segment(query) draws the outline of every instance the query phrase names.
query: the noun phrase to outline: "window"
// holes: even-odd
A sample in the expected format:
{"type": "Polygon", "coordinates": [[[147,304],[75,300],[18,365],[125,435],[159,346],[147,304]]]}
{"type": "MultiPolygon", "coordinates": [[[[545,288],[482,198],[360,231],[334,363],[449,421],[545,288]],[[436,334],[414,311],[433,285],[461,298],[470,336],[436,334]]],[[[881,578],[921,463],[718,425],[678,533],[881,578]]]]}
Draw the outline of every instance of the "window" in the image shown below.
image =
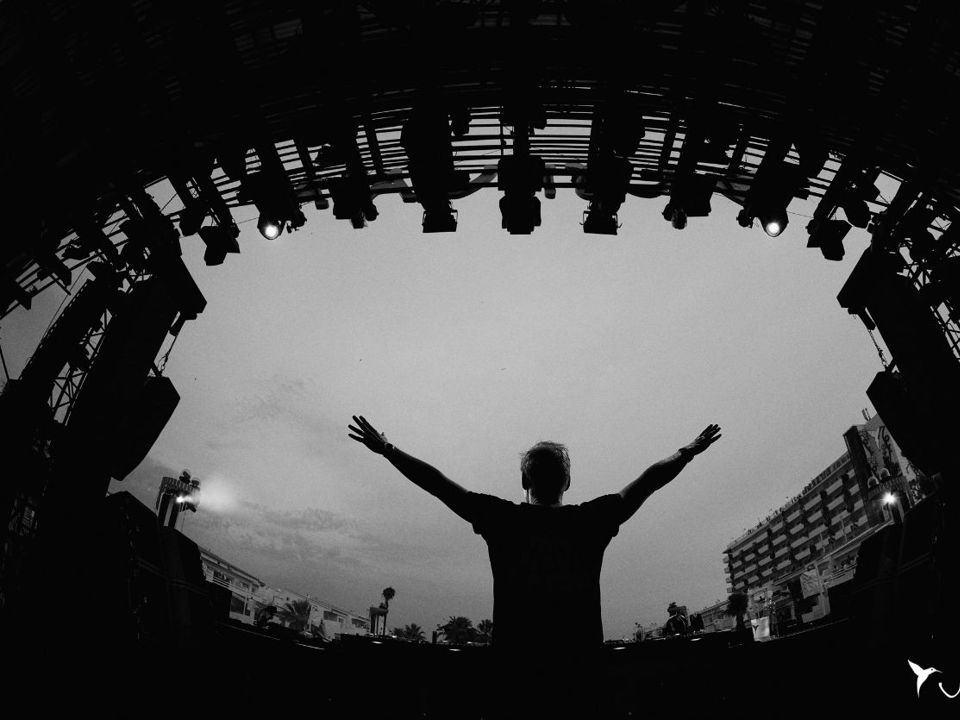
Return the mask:
{"type": "Polygon", "coordinates": [[[326,621],[331,621],[335,622],[340,623],[342,619],[341,616],[336,613],[331,611],[325,610],[323,613],[323,619],[326,621]]]}
{"type": "Polygon", "coordinates": [[[213,570],[212,574],[215,581],[226,585],[230,585],[230,578],[225,574],[217,570],[213,570]]]}
{"type": "Polygon", "coordinates": [[[245,610],[245,603],[243,599],[234,594],[231,594],[230,608],[230,612],[243,614],[245,610]]]}

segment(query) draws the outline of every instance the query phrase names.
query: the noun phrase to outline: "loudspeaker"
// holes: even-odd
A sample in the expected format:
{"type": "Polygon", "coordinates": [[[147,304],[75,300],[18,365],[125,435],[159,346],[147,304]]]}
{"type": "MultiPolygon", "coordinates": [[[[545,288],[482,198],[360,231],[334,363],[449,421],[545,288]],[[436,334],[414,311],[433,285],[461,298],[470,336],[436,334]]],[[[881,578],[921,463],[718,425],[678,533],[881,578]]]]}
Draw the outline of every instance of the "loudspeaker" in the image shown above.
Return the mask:
{"type": "MultiPolygon", "coordinates": [[[[48,492],[52,513],[58,517],[91,507],[103,497],[109,482],[111,460],[116,448],[113,438],[125,424],[129,408],[138,401],[151,368],[178,310],[165,285],[154,279],[139,282],[131,292],[123,296],[101,342],[96,356],[76,399],[64,433],[55,449],[55,473],[48,492]]],[[[53,523],[53,532],[61,520],[53,523]]]]}
{"type": "Polygon", "coordinates": [[[201,557],[197,544],[178,531],[168,527],[160,527],[159,532],[167,582],[170,607],[170,618],[171,640],[178,646],[188,645],[209,636],[214,624],[214,610],[206,581],[203,574],[201,557]]]}
{"type": "Polygon", "coordinates": [[[178,311],[177,305],[164,284],[155,279],[140,282],[128,295],[124,296],[122,305],[109,324],[96,357],[76,400],[68,426],[68,432],[79,431],[83,436],[100,429],[105,434],[112,433],[126,415],[125,410],[138,400],[149,372],[178,311]]]}
{"type": "Polygon", "coordinates": [[[916,394],[909,394],[901,374],[886,369],[876,375],[867,390],[867,395],[885,425],[905,455],[927,475],[937,472],[940,467],[940,451],[937,441],[940,431],[935,420],[934,411],[921,405],[916,394]]]}
{"type": "MultiPolygon", "coordinates": [[[[956,412],[960,399],[960,366],[930,308],[924,301],[910,279],[897,274],[903,262],[899,257],[881,252],[872,247],[864,252],[838,296],[839,303],[853,313],[862,314],[868,312],[891,352],[902,381],[902,390],[883,379],[875,389],[875,393],[890,415],[897,415],[897,407],[902,415],[922,418],[924,425],[920,434],[931,440],[931,452],[926,452],[907,436],[907,445],[913,445],[927,471],[941,471],[957,461],[948,449],[954,442],[958,425],[956,412]]],[[[894,419],[894,424],[900,424],[902,436],[905,422],[894,419]]]]}
{"type": "Polygon", "coordinates": [[[113,478],[121,481],[142,462],[171,417],[181,398],[169,378],[162,376],[152,376],[147,378],[137,398],[130,403],[123,421],[112,438],[110,457],[110,472],[113,478]]]}
{"type": "Polygon", "coordinates": [[[891,638],[896,631],[895,580],[902,525],[897,524],[885,527],[864,541],[859,548],[857,566],[852,583],[849,608],[854,633],[858,640],[869,645],[883,644],[891,638]]]}
{"type": "Polygon", "coordinates": [[[105,644],[138,642],[156,644],[165,644],[169,628],[169,607],[166,577],[157,519],[151,511],[126,491],[106,497],[98,515],[89,517],[89,537],[75,537],[74,542],[88,545],[82,575],[87,586],[97,590],[82,593],[74,599],[72,610],[82,617],[85,628],[96,629],[95,637],[100,637],[105,644]]]}

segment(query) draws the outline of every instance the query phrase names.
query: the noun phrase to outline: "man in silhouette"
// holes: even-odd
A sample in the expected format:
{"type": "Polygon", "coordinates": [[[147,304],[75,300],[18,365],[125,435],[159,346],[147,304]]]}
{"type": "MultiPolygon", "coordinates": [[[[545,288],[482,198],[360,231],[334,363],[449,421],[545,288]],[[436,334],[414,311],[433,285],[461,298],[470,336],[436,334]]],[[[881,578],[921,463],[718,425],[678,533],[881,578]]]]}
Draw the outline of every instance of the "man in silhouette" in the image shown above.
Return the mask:
{"type": "Polygon", "coordinates": [[[604,550],[619,528],[653,492],[670,482],[696,456],[721,437],[718,425],[709,425],[695,440],[648,468],[618,493],[606,495],[578,505],[562,505],[563,494],[570,486],[569,457],[565,446],[551,442],[539,442],[522,455],[521,483],[527,497],[521,505],[488,495],[470,492],[427,463],[395,447],[362,416],[353,416],[349,436],[387,459],[405,477],[440,500],[471,525],[487,542],[494,583],[493,636],[501,692],[512,686],[519,691],[516,700],[505,705],[509,715],[576,715],[585,712],[596,696],[594,685],[603,641],[599,580],[604,550]]]}
{"type": "Polygon", "coordinates": [[[688,632],[688,626],[687,619],[681,609],[677,606],[675,602],[671,602],[668,608],[668,613],[669,617],[665,627],[665,634],[672,636],[685,636],[688,632]]]}

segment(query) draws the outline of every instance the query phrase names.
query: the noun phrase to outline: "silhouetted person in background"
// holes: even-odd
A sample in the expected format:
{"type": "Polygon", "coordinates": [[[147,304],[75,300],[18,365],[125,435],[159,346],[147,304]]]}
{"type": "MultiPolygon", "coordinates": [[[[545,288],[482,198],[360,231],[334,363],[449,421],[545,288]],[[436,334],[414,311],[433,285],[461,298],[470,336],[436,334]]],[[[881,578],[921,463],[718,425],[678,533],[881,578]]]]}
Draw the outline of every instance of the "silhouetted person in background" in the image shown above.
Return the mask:
{"type": "Polygon", "coordinates": [[[648,496],[675,478],[691,459],[721,437],[719,426],[710,424],[694,441],[648,468],[619,493],[606,495],[578,505],[563,506],[563,494],[570,487],[569,457],[565,446],[551,442],[539,442],[522,455],[521,484],[527,495],[521,505],[488,495],[470,492],[427,463],[396,448],[362,416],[354,416],[349,436],[386,459],[411,481],[436,497],[466,521],[487,541],[494,582],[493,643],[501,699],[516,690],[501,708],[501,716],[583,716],[596,702],[596,682],[603,640],[599,580],[604,550],[621,525],[634,514],[648,496]]]}
{"type": "Polygon", "coordinates": [[[668,608],[669,617],[665,627],[665,634],[672,636],[685,636],[689,629],[687,619],[676,603],[671,602],[668,608]]]}

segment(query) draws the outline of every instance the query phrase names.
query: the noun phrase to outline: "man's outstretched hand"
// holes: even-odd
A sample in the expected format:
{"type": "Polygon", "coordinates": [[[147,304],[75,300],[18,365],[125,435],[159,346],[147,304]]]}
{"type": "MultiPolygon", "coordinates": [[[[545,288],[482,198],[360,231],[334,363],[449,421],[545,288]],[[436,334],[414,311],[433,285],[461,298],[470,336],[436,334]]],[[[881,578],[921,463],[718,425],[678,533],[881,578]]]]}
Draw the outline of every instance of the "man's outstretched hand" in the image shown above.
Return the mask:
{"type": "Polygon", "coordinates": [[[685,449],[693,455],[697,455],[707,449],[710,445],[721,437],[719,425],[711,424],[692,442],[685,446],[685,449]]]}
{"type": "Polygon", "coordinates": [[[372,451],[378,454],[383,454],[388,444],[385,434],[379,432],[362,416],[352,416],[355,425],[348,425],[348,429],[350,430],[349,437],[363,444],[372,451]]]}

